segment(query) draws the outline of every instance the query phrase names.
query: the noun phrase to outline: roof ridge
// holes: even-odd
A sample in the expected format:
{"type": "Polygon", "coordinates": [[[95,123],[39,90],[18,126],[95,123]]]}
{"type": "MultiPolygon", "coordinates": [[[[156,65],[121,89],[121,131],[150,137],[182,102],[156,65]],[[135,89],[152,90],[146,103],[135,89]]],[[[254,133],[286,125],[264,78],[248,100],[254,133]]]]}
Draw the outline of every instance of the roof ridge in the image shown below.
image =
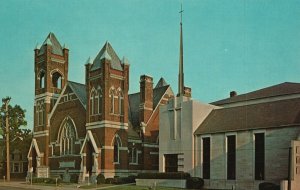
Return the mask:
{"type": "Polygon", "coordinates": [[[85,85],[85,84],[73,81],[68,80],[67,82],[74,83],[82,85],[86,86],[85,85]]]}
{"type": "Polygon", "coordinates": [[[215,104],[227,104],[237,102],[260,99],[263,98],[278,96],[291,94],[298,93],[300,92],[300,83],[290,82],[281,82],[283,83],[276,84],[262,88],[252,91],[237,95],[233,97],[230,97],[219,100],[210,103],[215,104]],[[299,89],[298,91],[297,89],[298,86],[294,86],[296,85],[299,85],[299,89]]]}

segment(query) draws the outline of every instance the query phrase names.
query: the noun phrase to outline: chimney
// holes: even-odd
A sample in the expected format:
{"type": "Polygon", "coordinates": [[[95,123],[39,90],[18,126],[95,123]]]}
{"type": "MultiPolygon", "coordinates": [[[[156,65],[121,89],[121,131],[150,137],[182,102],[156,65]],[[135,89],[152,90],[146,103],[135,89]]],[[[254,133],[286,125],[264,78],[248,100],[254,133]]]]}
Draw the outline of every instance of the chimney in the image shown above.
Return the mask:
{"type": "Polygon", "coordinates": [[[192,91],[191,93],[192,89],[190,87],[186,87],[185,85],[184,90],[184,96],[190,98],[191,98],[191,95],[192,91]]]}
{"type": "Polygon", "coordinates": [[[139,120],[140,124],[142,122],[147,123],[152,113],[153,109],[153,79],[151,76],[143,75],[140,78],[140,96],[139,115],[139,120]]]}
{"type": "Polygon", "coordinates": [[[237,92],[235,91],[231,91],[230,94],[230,98],[237,96],[237,92]]]}

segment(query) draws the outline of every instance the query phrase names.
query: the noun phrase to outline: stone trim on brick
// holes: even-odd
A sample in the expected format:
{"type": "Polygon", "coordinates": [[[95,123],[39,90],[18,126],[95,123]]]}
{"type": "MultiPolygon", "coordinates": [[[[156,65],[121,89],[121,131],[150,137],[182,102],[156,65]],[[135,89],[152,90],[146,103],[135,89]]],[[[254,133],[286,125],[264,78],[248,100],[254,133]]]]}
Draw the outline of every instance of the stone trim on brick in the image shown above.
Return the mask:
{"type": "Polygon", "coordinates": [[[106,120],[103,120],[101,121],[89,123],[86,124],[86,129],[87,129],[90,130],[88,129],[102,128],[104,127],[109,128],[124,129],[128,129],[128,123],[115,122],[106,120]]]}
{"type": "Polygon", "coordinates": [[[87,142],[87,140],[91,140],[95,153],[97,153],[98,155],[99,151],[93,136],[90,130],[88,130],[86,134],[86,136],[81,148],[80,153],[81,154],[83,154],[83,152],[85,145],[87,142]]]}

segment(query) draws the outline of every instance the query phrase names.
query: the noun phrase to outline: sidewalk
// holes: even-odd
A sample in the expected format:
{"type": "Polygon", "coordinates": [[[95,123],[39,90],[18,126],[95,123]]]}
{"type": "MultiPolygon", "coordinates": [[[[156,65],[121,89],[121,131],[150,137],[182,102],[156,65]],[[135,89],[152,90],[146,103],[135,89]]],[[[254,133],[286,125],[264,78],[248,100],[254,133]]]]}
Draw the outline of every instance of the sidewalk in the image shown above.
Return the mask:
{"type": "MultiPolygon", "coordinates": [[[[3,180],[0,180],[0,187],[4,187],[5,186],[10,187],[14,187],[30,189],[35,190],[66,190],[77,189],[81,189],[80,186],[85,186],[88,184],[61,184],[61,186],[51,186],[35,184],[31,185],[27,183],[24,181],[17,181],[3,182],[3,180]]],[[[103,187],[92,188],[88,188],[88,190],[108,189],[118,186],[122,186],[131,185],[133,184],[125,184],[123,185],[115,185],[103,187]]]]}
{"type": "Polygon", "coordinates": [[[67,185],[64,184],[64,185],[56,187],[57,186],[51,186],[35,184],[30,185],[24,181],[16,181],[4,182],[2,181],[4,180],[0,181],[0,186],[14,187],[30,189],[35,190],[51,190],[55,189],[64,190],[76,189],[78,187],[75,184],[67,185]]]}

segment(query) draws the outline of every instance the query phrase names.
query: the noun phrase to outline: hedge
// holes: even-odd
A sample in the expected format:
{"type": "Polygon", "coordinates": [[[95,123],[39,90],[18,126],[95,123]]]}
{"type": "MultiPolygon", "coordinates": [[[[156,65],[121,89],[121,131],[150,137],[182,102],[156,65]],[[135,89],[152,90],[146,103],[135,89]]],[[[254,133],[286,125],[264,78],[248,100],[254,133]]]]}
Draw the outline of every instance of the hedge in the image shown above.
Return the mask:
{"type": "Polygon", "coordinates": [[[280,186],[272,183],[267,182],[263,182],[259,184],[259,190],[280,190],[280,186]]]}
{"type": "Polygon", "coordinates": [[[105,179],[105,183],[108,184],[122,184],[135,183],[136,176],[129,176],[127,177],[123,177],[107,178],[105,179]]]}
{"type": "Polygon", "coordinates": [[[71,174],[70,178],[70,182],[73,183],[78,183],[79,175],[75,174],[71,174]]]}
{"type": "Polygon", "coordinates": [[[202,189],[204,185],[204,180],[198,177],[191,177],[187,179],[186,184],[187,189],[202,189]]]}
{"type": "Polygon", "coordinates": [[[57,184],[60,184],[62,181],[60,178],[33,178],[32,181],[34,183],[41,183],[52,184],[56,184],[56,179],[57,179],[57,184]]]}
{"type": "Polygon", "coordinates": [[[139,173],[137,177],[139,179],[187,179],[191,177],[189,173],[179,172],[174,172],[170,173],[139,173]]]}
{"type": "Polygon", "coordinates": [[[96,179],[97,179],[97,184],[104,184],[106,182],[105,178],[103,174],[99,174],[96,179]]]}

